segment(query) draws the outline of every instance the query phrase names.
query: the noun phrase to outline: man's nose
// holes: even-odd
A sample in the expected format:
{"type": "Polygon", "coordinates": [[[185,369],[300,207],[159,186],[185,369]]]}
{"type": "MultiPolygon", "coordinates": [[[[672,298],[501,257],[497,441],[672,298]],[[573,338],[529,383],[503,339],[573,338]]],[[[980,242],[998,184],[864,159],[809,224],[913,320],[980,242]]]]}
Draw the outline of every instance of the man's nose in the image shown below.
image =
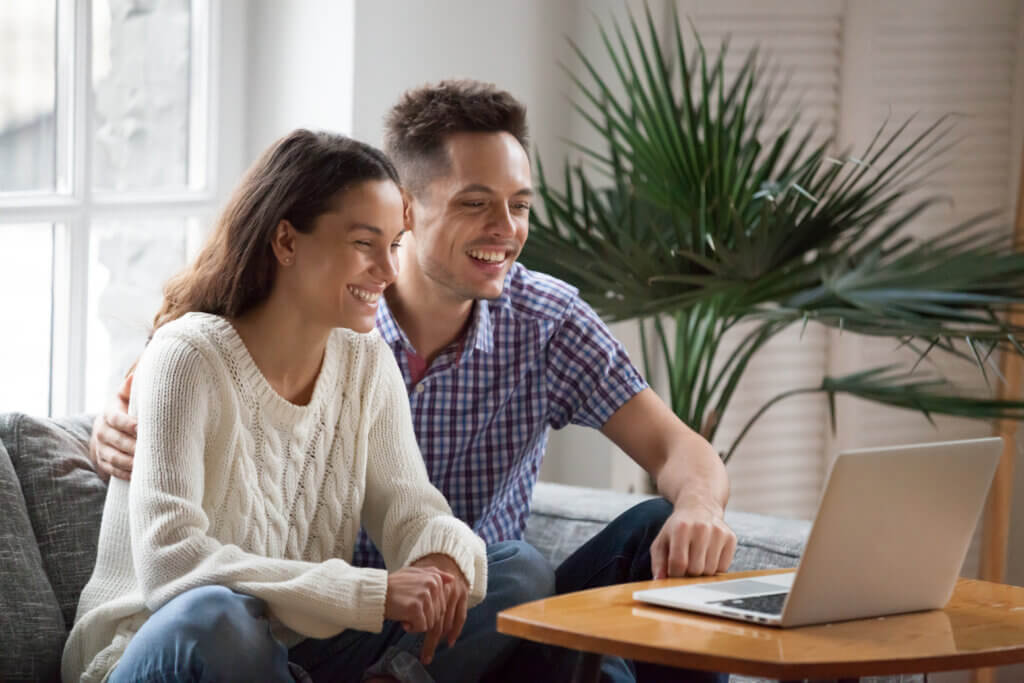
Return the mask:
{"type": "Polygon", "coordinates": [[[517,226],[509,206],[505,205],[499,205],[493,212],[489,227],[491,234],[498,236],[508,236],[512,235],[516,232],[517,226]]]}

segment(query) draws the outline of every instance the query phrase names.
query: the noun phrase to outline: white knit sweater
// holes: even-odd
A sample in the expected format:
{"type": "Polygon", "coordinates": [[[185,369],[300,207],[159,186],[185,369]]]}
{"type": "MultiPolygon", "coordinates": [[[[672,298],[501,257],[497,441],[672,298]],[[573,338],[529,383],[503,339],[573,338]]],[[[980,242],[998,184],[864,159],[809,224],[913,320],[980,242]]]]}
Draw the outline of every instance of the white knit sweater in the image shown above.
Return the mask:
{"type": "Polygon", "coordinates": [[[485,545],[465,524],[454,518],[443,496],[430,484],[415,439],[404,385],[390,348],[375,332],[365,336],[341,329],[332,331],[310,404],[295,406],[278,395],[263,377],[231,324],[219,316],[191,313],[159,329],[143,354],[134,378],[131,405],[140,422],[131,484],[112,478],[104,509],[95,569],[80,598],[76,620],[63,654],[63,681],[101,681],[115,665],[134,633],[157,608],[189,589],[216,583],[267,601],[275,633],[291,646],[304,637],[326,638],[349,628],[379,632],[383,621],[387,576],[385,571],[349,565],[360,524],[365,526],[393,571],[431,553],[452,557],[471,584],[471,605],[481,601],[486,589],[485,545]]]}

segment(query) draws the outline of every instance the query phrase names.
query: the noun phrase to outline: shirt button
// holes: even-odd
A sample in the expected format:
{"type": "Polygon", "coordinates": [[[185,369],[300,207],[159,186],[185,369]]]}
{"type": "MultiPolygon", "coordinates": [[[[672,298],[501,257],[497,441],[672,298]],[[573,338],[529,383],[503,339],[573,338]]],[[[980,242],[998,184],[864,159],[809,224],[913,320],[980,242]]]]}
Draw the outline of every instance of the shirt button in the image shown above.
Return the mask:
{"type": "Polygon", "coordinates": [[[422,393],[425,391],[425,387],[423,383],[419,383],[415,388],[416,393],[422,393]]]}

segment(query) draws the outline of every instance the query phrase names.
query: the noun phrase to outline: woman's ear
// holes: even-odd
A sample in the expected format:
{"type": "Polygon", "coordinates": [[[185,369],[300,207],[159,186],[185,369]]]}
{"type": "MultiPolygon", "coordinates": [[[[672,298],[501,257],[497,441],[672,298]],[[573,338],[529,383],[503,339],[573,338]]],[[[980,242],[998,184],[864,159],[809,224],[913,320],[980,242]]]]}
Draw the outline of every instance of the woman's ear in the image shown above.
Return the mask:
{"type": "Polygon", "coordinates": [[[295,260],[295,238],[296,230],[288,220],[282,219],[276,226],[271,244],[279,264],[285,266],[291,266],[295,260]]]}

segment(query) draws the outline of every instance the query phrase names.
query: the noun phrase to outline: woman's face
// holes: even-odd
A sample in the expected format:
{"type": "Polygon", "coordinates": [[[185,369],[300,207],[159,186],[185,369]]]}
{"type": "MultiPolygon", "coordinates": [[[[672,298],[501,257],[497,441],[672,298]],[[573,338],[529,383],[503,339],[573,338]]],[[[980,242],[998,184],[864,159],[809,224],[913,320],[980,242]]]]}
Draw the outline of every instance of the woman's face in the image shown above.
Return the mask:
{"type": "Polygon", "coordinates": [[[310,317],[330,327],[345,327],[363,333],[373,331],[379,301],[386,287],[393,282],[397,274],[397,248],[404,229],[403,214],[403,199],[399,189],[392,181],[366,181],[344,191],[334,203],[335,209],[316,218],[311,233],[295,233],[294,263],[289,265],[285,281],[293,281],[296,295],[296,306],[306,310],[310,317]]]}

